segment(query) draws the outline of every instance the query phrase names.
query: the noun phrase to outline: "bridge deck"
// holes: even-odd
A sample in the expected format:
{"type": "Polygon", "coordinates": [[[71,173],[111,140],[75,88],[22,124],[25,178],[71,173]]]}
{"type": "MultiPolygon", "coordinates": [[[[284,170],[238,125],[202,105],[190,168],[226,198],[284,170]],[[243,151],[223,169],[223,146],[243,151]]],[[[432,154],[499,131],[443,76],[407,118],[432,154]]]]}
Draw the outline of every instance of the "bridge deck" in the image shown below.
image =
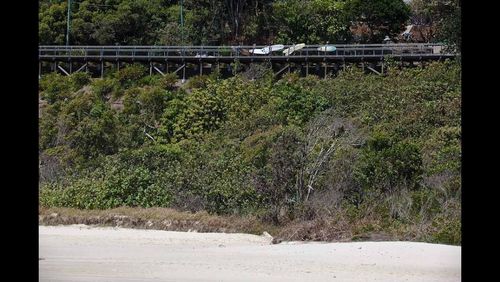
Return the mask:
{"type": "MultiPolygon", "coordinates": [[[[263,61],[282,62],[320,62],[324,61],[337,62],[381,61],[388,57],[392,57],[397,60],[410,61],[435,60],[457,57],[457,55],[443,51],[443,45],[439,44],[369,44],[365,45],[334,45],[337,49],[332,52],[317,51],[321,45],[308,45],[286,57],[281,50],[264,55],[250,54],[250,50],[263,48],[269,46],[39,46],[39,61],[122,61],[179,62],[204,62],[208,63],[217,62],[232,62],[236,60],[243,62],[259,62],[263,61]]],[[[292,45],[286,45],[286,49],[292,45]]]]}

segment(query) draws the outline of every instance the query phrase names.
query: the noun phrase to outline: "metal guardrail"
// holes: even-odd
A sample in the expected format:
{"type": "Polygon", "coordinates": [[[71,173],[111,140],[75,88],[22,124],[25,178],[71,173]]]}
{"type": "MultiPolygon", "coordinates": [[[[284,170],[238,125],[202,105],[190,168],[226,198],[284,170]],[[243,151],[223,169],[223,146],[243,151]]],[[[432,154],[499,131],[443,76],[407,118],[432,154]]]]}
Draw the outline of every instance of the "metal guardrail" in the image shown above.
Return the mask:
{"type": "MultiPolygon", "coordinates": [[[[102,60],[117,59],[146,60],[181,59],[238,59],[242,58],[257,59],[261,59],[265,58],[276,59],[296,58],[296,59],[319,58],[363,58],[393,56],[394,57],[434,57],[438,56],[449,57],[457,56],[455,54],[444,52],[444,46],[441,44],[406,44],[344,44],[334,45],[337,49],[332,52],[328,52],[318,51],[318,48],[325,45],[307,45],[302,49],[298,50],[287,56],[284,55],[282,51],[277,51],[264,55],[250,54],[248,50],[264,48],[269,46],[258,45],[246,46],[39,46],[39,58],[52,60],[57,59],[102,60]]],[[[285,49],[292,46],[294,45],[285,45],[285,49]]]]}

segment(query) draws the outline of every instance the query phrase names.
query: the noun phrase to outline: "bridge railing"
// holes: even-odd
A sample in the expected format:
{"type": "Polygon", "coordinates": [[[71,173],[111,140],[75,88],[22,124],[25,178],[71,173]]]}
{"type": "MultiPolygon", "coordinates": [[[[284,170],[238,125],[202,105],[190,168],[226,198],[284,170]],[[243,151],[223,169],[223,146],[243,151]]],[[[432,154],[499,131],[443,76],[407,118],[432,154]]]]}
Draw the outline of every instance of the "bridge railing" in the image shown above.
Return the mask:
{"type": "MultiPolygon", "coordinates": [[[[259,58],[266,57],[275,58],[298,57],[367,57],[374,56],[378,57],[385,56],[407,56],[446,55],[453,55],[445,52],[443,44],[418,44],[407,43],[403,44],[335,44],[336,50],[332,52],[319,51],[318,48],[325,45],[307,45],[303,48],[294,52],[287,56],[283,54],[283,50],[273,52],[263,55],[253,54],[250,50],[270,47],[266,45],[238,46],[39,46],[39,58],[62,58],[69,59],[73,58],[94,59],[134,59],[201,58],[230,58],[235,59],[245,57],[252,57],[259,58]]],[[[285,49],[290,47],[295,45],[285,45],[285,49]]]]}

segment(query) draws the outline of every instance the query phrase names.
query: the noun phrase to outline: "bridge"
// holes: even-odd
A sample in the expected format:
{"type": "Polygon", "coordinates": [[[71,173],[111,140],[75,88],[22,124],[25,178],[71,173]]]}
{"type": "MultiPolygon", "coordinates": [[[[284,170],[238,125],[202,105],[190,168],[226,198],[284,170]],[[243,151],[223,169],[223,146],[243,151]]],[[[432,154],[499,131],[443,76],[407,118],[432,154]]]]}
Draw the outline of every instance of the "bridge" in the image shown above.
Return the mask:
{"type": "MultiPolygon", "coordinates": [[[[124,64],[141,63],[149,65],[150,75],[154,72],[163,74],[172,72],[178,74],[181,70],[183,79],[187,76],[207,74],[216,69],[222,72],[233,74],[253,63],[267,63],[275,70],[277,76],[285,71],[299,71],[302,75],[314,74],[326,76],[330,72],[335,72],[349,64],[356,64],[367,70],[380,74],[384,73],[384,63],[390,58],[402,64],[411,65],[428,61],[452,59],[458,55],[446,51],[442,44],[342,44],[333,46],[337,49],[331,53],[317,50],[324,45],[309,45],[286,56],[282,51],[271,52],[265,55],[253,54],[252,50],[264,48],[269,46],[116,46],[39,46],[39,74],[48,71],[58,71],[68,75],[74,72],[84,71],[104,75],[106,67],[120,69],[124,64]]],[[[294,45],[284,45],[285,49],[294,45]]]]}

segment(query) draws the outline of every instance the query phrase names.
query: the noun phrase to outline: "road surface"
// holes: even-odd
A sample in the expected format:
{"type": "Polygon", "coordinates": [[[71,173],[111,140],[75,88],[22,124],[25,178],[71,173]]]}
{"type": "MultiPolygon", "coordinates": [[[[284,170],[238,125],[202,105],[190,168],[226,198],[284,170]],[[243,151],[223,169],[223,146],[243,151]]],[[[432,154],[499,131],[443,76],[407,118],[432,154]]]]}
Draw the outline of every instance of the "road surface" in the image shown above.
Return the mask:
{"type": "Polygon", "coordinates": [[[305,243],[294,242],[271,245],[269,237],[243,234],[200,233],[148,230],[79,226],[39,226],[39,281],[298,281],[461,281],[461,247],[434,244],[406,242],[305,243]]]}

